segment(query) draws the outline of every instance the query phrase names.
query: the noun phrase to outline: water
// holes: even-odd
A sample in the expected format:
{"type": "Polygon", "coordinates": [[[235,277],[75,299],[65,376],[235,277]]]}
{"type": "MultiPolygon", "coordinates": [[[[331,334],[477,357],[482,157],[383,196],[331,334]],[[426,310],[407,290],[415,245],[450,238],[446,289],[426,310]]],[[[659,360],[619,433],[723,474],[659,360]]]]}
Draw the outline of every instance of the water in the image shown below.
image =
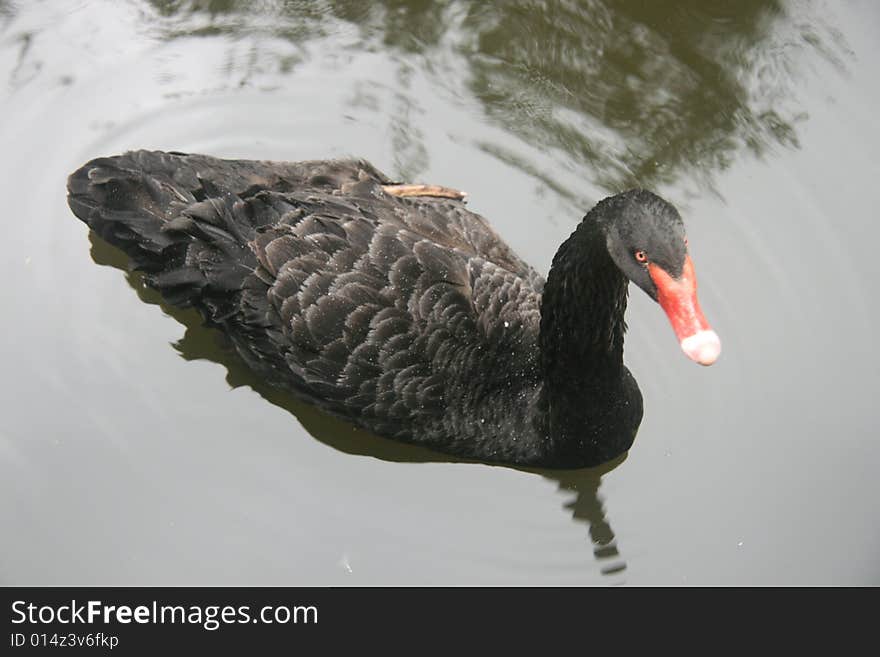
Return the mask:
{"type": "Polygon", "coordinates": [[[878,127],[880,12],[872,2],[641,3],[631,1],[470,3],[464,2],[0,1],[0,187],[5,231],[1,246],[4,378],[0,411],[0,584],[772,584],[880,584],[875,393],[880,363],[875,346],[878,216],[873,195],[880,172],[878,127]],[[462,188],[517,252],[545,273],[558,245],[597,199],[635,184],[653,188],[676,204],[685,215],[705,312],[725,343],[721,361],[700,369],[681,355],[663,314],[637,289],[631,298],[626,358],[645,396],[645,419],[629,456],[601,469],[557,473],[449,462],[441,456],[367,435],[260,385],[190,313],[163,306],[113,249],[91,237],[65,206],[64,180],[84,160],[133,148],[157,148],[245,158],[286,159],[363,156],[394,177],[462,188]]]}

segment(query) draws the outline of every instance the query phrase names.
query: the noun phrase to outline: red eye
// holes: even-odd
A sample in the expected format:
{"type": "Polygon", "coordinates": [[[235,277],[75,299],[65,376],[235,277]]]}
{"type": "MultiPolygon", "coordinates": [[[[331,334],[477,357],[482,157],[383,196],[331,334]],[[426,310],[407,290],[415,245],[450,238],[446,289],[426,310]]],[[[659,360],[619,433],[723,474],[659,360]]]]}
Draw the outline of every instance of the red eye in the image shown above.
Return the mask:
{"type": "Polygon", "coordinates": [[[645,252],[641,250],[634,252],[634,257],[638,262],[643,263],[647,262],[647,256],[645,252]]]}

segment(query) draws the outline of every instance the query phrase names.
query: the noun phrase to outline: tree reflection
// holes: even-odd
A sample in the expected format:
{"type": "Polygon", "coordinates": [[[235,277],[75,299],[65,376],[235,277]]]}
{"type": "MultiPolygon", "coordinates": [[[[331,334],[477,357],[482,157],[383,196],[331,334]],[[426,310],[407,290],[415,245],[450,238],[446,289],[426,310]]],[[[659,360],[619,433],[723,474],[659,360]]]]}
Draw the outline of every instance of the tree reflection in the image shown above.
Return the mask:
{"type": "MultiPolygon", "coordinates": [[[[514,0],[503,3],[466,2],[459,0],[382,0],[370,3],[341,0],[318,2],[242,2],[234,0],[152,0],[170,37],[186,34],[270,35],[301,45],[341,30],[345,24],[356,31],[357,43],[330,44],[330,48],[389,52],[402,72],[393,107],[407,109],[420,105],[406,83],[406,70],[416,67],[457,95],[479,102],[488,122],[553,156],[555,163],[583,175],[608,190],[669,183],[684,175],[707,182],[745,150],[760,156],[774,147],[798,147],[797,124],[806,118],[793,95],[795,78],[807,51],[840,65],[846,48],[841,35],[822,21],[819,11],[807,2],[793,5],[777,0],[646,2],[642,0],[514,0]]],[[[576,192],[553,185],[552,175],[528,164],[509,144],[485,141],[480,148],[544,181],[565,196],[576,197],[576,192]]],[[[409,170],[424,164],[418,130],[409,130],[402,161],[415,159],[409,170]]],[[[273,57],[270,47],[261,56],[273,57]]]]}

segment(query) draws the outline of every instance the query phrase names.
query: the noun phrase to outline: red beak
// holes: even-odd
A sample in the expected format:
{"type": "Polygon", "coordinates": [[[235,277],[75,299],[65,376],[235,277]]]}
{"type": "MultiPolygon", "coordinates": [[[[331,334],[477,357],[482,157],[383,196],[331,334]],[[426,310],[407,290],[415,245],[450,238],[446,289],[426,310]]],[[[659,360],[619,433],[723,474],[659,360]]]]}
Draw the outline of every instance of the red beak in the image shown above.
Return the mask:
{"type": "Polygon", "coordinates": [[[699,364],[708,366],[714,363],[720,355],[721,347],[720,339],[709,325],[700,308],[697,297],[697,285],[693,264],[689,256],[686,256],[682,272],[678,278],[674,278],[662,268],[652,263],[648,263],[648,272],[656,286],[660,305],[666,313],[683,350],[687,356],[699,364]]]}

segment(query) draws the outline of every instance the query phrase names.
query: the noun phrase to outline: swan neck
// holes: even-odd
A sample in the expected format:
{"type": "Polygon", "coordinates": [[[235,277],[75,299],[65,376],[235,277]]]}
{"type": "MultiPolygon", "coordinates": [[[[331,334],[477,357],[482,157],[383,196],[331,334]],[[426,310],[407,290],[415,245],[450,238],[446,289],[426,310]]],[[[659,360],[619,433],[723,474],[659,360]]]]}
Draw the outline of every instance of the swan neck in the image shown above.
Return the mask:
{"type": "Polygon", "coordinates": [[[542,368],[550,383],[561,378],[578,380],[583,383],[600,385],[609,378],[619,378],[623,368],[623,349],[628,281],[613,261],[607,249],[603,226],[591,211],[559,249],[553,261],[542,298],[541,332],[541,354],[542,368]]]}

